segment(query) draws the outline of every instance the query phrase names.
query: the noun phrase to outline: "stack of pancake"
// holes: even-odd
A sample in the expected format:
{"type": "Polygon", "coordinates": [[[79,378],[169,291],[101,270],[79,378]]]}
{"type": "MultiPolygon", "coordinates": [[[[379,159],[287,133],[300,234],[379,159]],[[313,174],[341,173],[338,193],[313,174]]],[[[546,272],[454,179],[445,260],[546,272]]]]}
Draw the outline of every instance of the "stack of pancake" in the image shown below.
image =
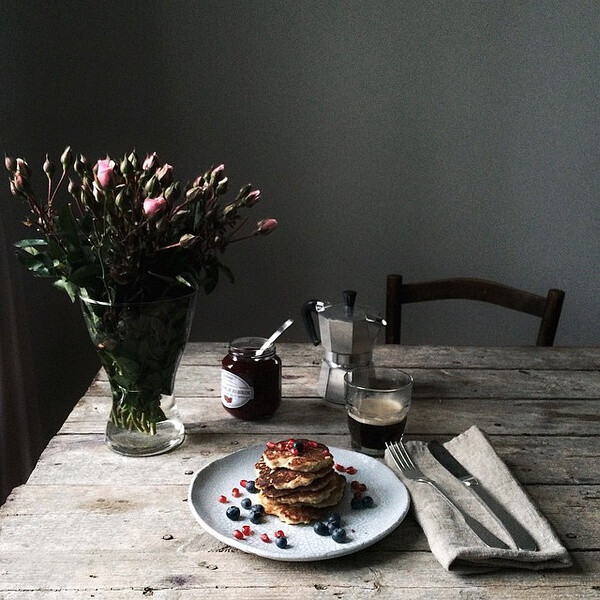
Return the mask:
{"type": "Polygon", "coordinates": [[[334,462],[327,446],[310,440],[301,439],[270,443],[255,466],[256,474],[255,484],[258,489],[258,499],[264,508],[266,513],[278,516],[284,522],[290,524],[308,523],[324,518],[341,499],[345,488],[345,478],[333,470],[334,462]]]}

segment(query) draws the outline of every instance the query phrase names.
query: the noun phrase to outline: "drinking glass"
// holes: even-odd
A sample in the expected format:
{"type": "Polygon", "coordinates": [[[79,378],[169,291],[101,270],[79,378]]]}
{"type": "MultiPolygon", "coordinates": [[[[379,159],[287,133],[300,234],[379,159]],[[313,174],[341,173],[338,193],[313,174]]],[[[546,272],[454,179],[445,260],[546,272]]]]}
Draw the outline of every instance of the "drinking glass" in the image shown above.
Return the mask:
{"type": "Polygon", "coordinates": [[[385,449],[385,442],[399,441],[402,437],[411,403],[413,379],[409,374],[401,370],[379,367],[368,366],[355,369],[345,374],[345,401],[352,448],[370,456],[383,456],[385,449]]]}

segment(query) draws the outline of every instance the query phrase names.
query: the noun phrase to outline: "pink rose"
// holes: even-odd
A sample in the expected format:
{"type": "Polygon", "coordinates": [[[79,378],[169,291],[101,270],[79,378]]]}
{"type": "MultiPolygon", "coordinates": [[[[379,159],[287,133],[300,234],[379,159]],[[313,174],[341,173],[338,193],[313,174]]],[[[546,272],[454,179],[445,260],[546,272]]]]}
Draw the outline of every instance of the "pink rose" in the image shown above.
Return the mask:
{"type": "Polygon", "coordinates": [[[159,160],[155,151],[151,154],[147,154],[147,155],[143,163],[143,169],[147,171],[151,170],[155,168],[159,165],[159,160]]]}
{"type": "Polygon", "coordinates": [[[108,159],[102,159],[97,162],[96,168],[97,170],[97,178],[98,182],[102,188],[106,188],[113,185],[114,181],[115,171],[114,173],[115,161],[108,159]]]}
{"type": "Polygon", "coordinates": [[[146,216],[150,217],[154,215],[163,209],[164,209],[167,203],[166,199],[162,196],[154,198],[148,198],[144,201],[143,205],[143,209],[146,216]]]}
{"type": "Polygon", "coordinates": [[[273,218],[270,218],[259,221],[257,224],[257,227],[255,233],[264,235],[268,234],[274,230],[278,225],[277,220],[273,218]]]}

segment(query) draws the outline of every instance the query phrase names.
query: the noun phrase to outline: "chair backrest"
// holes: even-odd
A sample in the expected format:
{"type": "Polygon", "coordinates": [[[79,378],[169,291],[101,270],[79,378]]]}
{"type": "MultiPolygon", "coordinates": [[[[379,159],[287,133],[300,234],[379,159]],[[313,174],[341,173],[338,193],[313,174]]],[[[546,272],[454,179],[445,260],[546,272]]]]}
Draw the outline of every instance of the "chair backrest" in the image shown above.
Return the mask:
{"type": "Polygon", "coordinates": [[[549,346],[553,345],[565,295],[564,291],[557,289],[550,289],[546,297],[487,280],[468,278],[457,278],[405,284],[401,275],[391,274],[387,278],[386,307],[386,344],[400,344],[401,324],[401,309],[403,304],[446,299],[464,299],[481,301],[497,305],[539,317],[541,321],[536,342],[536,346],[549,346]]]}

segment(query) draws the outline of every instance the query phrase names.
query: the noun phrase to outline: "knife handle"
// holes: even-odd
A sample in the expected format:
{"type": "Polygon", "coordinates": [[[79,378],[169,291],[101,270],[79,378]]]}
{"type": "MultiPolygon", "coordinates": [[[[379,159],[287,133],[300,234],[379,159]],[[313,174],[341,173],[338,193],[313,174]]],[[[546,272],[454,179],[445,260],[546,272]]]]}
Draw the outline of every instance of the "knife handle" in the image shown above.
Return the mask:
{"type": "Polygon", "coordinates": [[[472,517],[459,508],[443,490],[440,486],[433,481],[427,481],[448,503],[452,508],[460,514],[470,529],[489,547],[505,549],[509,549],[508,545],[498,538],[476,519],[472,517]]]}

